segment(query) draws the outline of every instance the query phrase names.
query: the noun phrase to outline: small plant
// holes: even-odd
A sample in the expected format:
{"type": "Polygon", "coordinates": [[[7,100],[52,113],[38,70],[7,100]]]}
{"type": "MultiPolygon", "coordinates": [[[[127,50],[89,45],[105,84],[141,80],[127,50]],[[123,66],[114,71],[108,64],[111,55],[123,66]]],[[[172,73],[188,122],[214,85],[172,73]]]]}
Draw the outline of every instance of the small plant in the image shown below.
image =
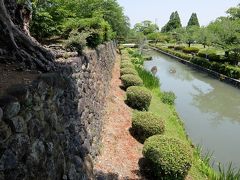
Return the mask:
{"type": "Polygon", "coordinates": [[[152,56],[145,56],[143,57],[144,61],[148,61],[152,60],[152,56]]]}
{"type": "Polygon", "coordinates": [[[144,110],[148,110],[152,98],[151,91],[144,87],[134,86],[128,88],[126,94],[127,97],[126,101],[129,106],[135,109],[143,111],[144,110]]]}
{"type": "Polygon", "coordinates": [[[186,47],[184,46],[176,46],[175,45],[174,50],[182,50],[186,47]]]}
{"type": "Polygon", "coordinates": [[[184,180],[187,175],[192,165],[193,154],[192,150],[189,145],[178,139],[161,135],[154,135],[146,140],[144,143],[143,154],[146,159],[151,163],[152,173],[158,178],[169,180],[184,180]]]}
{"type": "Polygon", "coordinates": [[[126,75],[122,75],[121,78],[124,88],[126,88],[126,89],[131,86],[143,86],[143,82],[141,78],[139,76],[130,74],[124,74],[126,75]]]}
{"type": "Polygon", "coordinates": [[[141,79],[143,80],[144,86],[150,89],[158,88],[160,87],[160,83],[158,78],[154,76],[151,72],[147,71],[142,67],[140,66],[136,66],[135,68],[137,71],[141,79]]]}
{"type": "Polygon", "coordinates": [[[166,104],[173,105],[176,98],[175,94],[174,93],[170,91],[171,92],[163,92],[161,98],[162,102],[166,104]]]}
{"type": "Polygon", "coordinates": [[[137,139],[142,143],[149,137],[155,135],[159,134],[163,134],[165,129],[164,121],[158,116],[151,112],[142,112],[136,111],[133,113],[132,124],[132,129],[137,139]]]}
{"type": "Polygon", "coordinates": [[[138,75],[137,71],[135,69],[131,68],[123,68],[120,70],[120,74],[121,76],[127,74],[138,75]]]}
{"type": "Polygon", "coordinates": [[[87,43],[86,39],[89,35],[89,33],[85,32],[80,33],[74,30],[74,31],[71,32],[69,37],[65,42],[65,46],[66,48],[71,50],[72,51],[76,51],[80,54],[81,54],[87,43]]]}

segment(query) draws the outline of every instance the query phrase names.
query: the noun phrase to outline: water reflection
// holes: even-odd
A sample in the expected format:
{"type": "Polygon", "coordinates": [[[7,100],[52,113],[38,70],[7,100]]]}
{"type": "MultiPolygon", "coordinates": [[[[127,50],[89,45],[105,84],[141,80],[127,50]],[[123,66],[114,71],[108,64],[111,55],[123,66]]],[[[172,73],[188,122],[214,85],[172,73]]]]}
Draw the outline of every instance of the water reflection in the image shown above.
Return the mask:
{"type": "Polygon", "coordinates": [[[176,109],[179,115],[185,123],[186,130],[195,144],[201,144],[206,151],[214,152],[214,156],[216,157],[216,161],[219,161],[224,164],[232,161],[236,167],[240,167],[240,155],[239,157],[240,147],[240,90],[210,77],[207,74],[199,72],[185,65],[184,65],[169,57],[158,53],[159,52],[150,52],[150,55],[153,56],[153,60],[145,63],[144,67],[150,71],[153,66],[156,66],[158,70],[156,76],[161,80],[161,89],[165,91],[172,91],[177,95],[176,104],[176,109]]]}

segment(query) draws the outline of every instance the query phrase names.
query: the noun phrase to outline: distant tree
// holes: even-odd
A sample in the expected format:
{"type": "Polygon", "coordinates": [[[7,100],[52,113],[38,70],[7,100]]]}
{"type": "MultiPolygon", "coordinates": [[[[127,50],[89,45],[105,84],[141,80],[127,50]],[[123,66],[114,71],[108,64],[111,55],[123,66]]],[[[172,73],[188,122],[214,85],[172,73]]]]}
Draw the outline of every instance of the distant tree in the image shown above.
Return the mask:
{"type": "Polygon", "coordinates": [[[202,44],[204,47],[204,49],[207,45],[209,46],[214,40],[214,34],[209,31],[208,28],[204,27],[201,27],[197,33],[198,33],[197,35],[197,39],[198,43],[202,44]]]}
{"type": "Polygon", "coordinates": [[[161,32],[169,32],[175,29],[180,28],[182,27],[181,22],[179,15],[177,11],[176,11],[172,13],[168,22],[161,30],[161,32]]]}
{"type": "Polygon", "coordinates": [[[200,26],[197,15],[196,13],[192,13],[192,14],[188,22],[187,27],[194,26],[200,27],[200,26]]]}
{"type": "Polygon", "coordinates": [[[182,36],[183,39],[181,40],[187,43],[189,47],[196,41],[197,41],[198,37],[199,27],[195,26],[191,26],[188,28],[186,28],[186,30],[184,34],[182,36]]]}
{"type": "Polygon", "coordinates": [[[146,35],[157,32],[159,31],[159,27],[155,24],[148,20],[146,20],[140,23],[135,24],[134,29],[136,32],[141,32],[145,35],[146,35]]]}
{"type": "Polygon", "coordinates": [[[240,19],[240,5],[239,3],[237,7],[232,7],[227,10],[227,14],[229,15],[229,18],[235,20],[236,19],[240,19]]]}

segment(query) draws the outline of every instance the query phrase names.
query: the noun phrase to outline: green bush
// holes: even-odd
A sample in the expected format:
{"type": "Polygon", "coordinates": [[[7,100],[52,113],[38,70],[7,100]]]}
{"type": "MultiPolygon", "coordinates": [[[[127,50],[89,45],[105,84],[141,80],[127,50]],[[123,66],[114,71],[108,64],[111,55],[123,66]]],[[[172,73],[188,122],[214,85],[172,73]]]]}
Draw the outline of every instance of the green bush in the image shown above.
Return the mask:
{"type": "Polygon", "coordinates": [[[176,98],[175,94],[174,93],[170,91],[171,92],[163,92],[161,98],[162,102],[166,104],[173,105],[176,98]]]}
{"type": "Polygon", "coordinates": [[[124,74],[126,75],[122,75],[121,78],[124,88],[126,88],[126,89],[131,86],[143,86],[143,82],[141,78],[139,76],[130,74],[124,74]]]}
{"type": "Polygon", "coordinates": [[[212,51],[208,50],[210,51],[202,51],[197,54],[199,57],[206,58],[210,60],[210,61],[214,61],[218,62],[221,61],[221,56],[216,54],[215,52],[211,50],[212,51]]]}
{"type": "Polygon", "coordinates": [[[151,136],[159,134],[163,134],[165,129],[164,121],[158,116],[151,112],[137,112],[137,111],[133,113],[132,122],[132,129],[134,133],[134,134],[139,141],[143,143],[145,140],[151,136]]]}
{"type": "Polygon", "coordinates": [[[161,135],[156,135],[147,139],[144,144],[143,153],[144,157],[151,163],[152,167],[152,171],[154,175],[158,178],[169,180],[184,180],[187,175],[192,165],[193,152],[189,145],[185,143],[178,139],[161,135]]]}
{"type": "Polygon", "coordinates": [[[66,40],[64,44],[65,44],[65,48],[70,49],[72,51],[76,51],[80,54],[81,54],[83,50],[86,45],[87,44],[86,39],[87,38],[89,34],[87,33],[80,33],[76,31],[72,31],[70,34],[69,38],[66,40]]]}
{"type": "Polygon", "coordinates": [[[167,47],[170,49],[174,49],[174,47],[175,46],[171,45],[167,47]]]}
{"type": "Polygon", "coordinates": [[[128,88],[126,94],[127,98],[126,101],[129,106],[135,109],[140,110],[148,110],[152,98],[151,91],[144,87],[134,86],[128,88]]]}
{"type": "Polygon", "coordinates": [[[136,65],[143,65],[144,61],[144,59],[140,57],[133,57],[130,59],[132,60],[130,61],[136,65]]]}
{"type": "Polygon", "coordinates": [[[199,51],[199,49],[195,47],[185,47],[183,50],[184,53],[188,53],[189,54],[194,53],[198,53],[199,51]]]}
{"type": "Polygon", "coordinates": [[[176,46],[175,45],[174,50],[182,50],[186,47],[184,46],[176,46]]]}
{"type": "Polygon", "coordinates": [[[130,68],[134,69],[134,65],[129,61],[130,62],[124,62],[126,61],[122,62],[121,63],[121,67],[120,65],[121,69],[124,68],[130,68]]]}
{"type": "Polygon", "coordinates": [[[137,71],[135,69],[131,68],[123,68],[120,70],[120,74],[121,76],[127,74],[138,75],[137,71]]]}
{"type": "Polygon", "coordinates": [[[193,57],[195,58],[192,58],[191,62],[195,64],[199,65],[206,68],[210,68],[211,64],[212,63],[207,60],[208,59],[197,57],[193,57]]]}

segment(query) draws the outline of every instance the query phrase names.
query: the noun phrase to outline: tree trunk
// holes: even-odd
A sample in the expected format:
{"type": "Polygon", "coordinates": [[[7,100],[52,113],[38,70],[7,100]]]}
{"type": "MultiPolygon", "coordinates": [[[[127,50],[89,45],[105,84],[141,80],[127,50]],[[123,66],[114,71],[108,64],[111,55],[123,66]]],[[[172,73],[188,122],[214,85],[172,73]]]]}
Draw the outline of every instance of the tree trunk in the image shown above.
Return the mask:
{"type": "Polygon", "coordinates": [[[52,53],[43,48],[39,43],[33,41],[33,40],[29,34],[28,28],[30,12],[25,11],[23,6],[17,5],[16,0],[0,0],[0,56],[2,51],[4,56],[0,59],[0,63],[4,59],[8,63],[12,63],[19,64],[22,68],[37,69],[43,71],[50,71],[55,69],[54,61],[54,57],[52,53]]]}
{"type": "Polygon", "coordinates": [[[189,40],[188,45],[189,48],[191,46],[191,42],[189,40]]]}

